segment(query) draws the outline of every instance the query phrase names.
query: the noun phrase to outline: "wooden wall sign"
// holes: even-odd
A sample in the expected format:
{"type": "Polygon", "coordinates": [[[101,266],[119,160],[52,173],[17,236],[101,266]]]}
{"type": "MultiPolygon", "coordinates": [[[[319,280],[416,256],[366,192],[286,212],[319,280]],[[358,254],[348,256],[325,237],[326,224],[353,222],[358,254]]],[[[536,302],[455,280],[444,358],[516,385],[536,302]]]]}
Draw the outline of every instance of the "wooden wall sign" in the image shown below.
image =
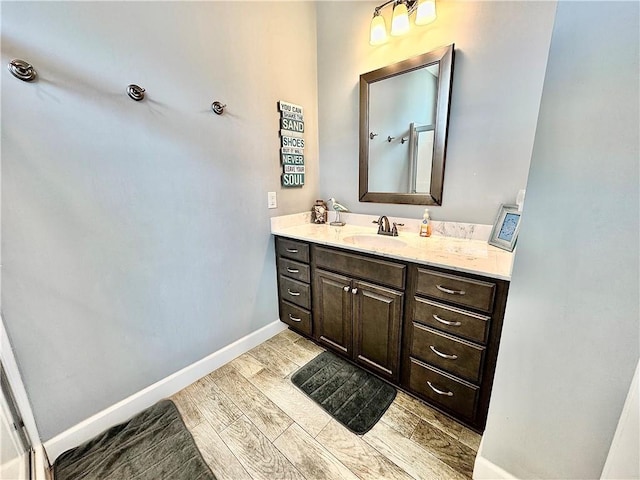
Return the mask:
{"type": "Polygon", "coordinates": [[[281,116],[280,121],[280,135],[281,139],[280,160],[283,170],[281,178],[281,185],[288,188],[293,187],[301,187],[304,185],[305,175],[304,152],[305,145],[304,136],[304,124],[303,107],[298,105],[283,101],[278,101],[278,108],[281,116]]]}

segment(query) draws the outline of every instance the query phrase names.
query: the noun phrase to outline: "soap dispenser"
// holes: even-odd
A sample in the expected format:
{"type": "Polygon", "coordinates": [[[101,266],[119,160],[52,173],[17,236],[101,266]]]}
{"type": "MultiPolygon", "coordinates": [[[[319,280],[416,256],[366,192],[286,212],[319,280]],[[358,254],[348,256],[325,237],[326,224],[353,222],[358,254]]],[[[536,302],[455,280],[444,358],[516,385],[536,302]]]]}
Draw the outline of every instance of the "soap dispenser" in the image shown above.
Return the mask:
{"type": "Polygon", "coordinates": [[[426,207],[424,213],[422,222],[420,225],[420,229],[419,233],[421,237],[430,237],[432,232],[432,228],[429,211],[426,207]]]}

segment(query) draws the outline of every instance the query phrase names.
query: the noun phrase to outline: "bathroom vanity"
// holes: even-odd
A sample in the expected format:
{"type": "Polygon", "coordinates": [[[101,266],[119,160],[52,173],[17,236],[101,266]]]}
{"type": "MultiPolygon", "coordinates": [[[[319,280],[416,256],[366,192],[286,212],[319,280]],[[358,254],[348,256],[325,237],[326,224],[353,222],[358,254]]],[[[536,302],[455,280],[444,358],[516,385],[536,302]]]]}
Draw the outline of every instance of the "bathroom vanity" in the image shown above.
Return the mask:
{"type": "Polygon", "coordinates": [[[513,255],[477,240],[433,236],[425,239],[410,231],[403,232],[397,237],[375,236],[375,227],[350,225],[338,227],[305,223],[303,214],[297,222],[294,215],[272,220],[277,262],[280,319],[296,331],[379,376],[479,432],[484,431],[508,290],[513,255]]]}

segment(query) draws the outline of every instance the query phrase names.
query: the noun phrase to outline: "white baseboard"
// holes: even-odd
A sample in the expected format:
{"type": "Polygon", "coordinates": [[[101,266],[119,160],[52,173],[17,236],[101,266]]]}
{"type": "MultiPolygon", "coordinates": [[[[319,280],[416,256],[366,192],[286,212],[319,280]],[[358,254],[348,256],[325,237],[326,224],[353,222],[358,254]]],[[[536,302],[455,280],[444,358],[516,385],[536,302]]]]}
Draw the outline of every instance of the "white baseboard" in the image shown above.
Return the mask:
{"type": "Polygon", "coordinates": [[[475,480],[514,480],[518,478],[511,474],[487,459],[482,455],[483,451],[483,444],[484,438],[482,438],[475,461],[472,478],[475,480]]]}
{"type": "Polygon", "coordinates": [[[223,348],[169,376],[88,418],[44,443],[44,447],[49,457],[53,462],[62,453],[81,444],[113,426],[124,421],[160,400],[174,394],[223,365],[287,328],[286,324],[277,320],[223,348]]]}

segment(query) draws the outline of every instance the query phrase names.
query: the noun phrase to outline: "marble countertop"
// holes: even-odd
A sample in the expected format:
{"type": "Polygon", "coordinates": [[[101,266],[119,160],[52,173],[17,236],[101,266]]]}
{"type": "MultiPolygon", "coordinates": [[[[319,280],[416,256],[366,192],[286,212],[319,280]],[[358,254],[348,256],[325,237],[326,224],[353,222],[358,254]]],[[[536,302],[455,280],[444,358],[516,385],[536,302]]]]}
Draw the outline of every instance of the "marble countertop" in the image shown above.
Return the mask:
{"type": "MultiPolygon", "coordinates": [[[[371,224],[371,220],[377,217],[351,214],[347,221],[347,225],[340,227],[332,226],[328,224],[318,225],[310,223],[310,214],[302,213],[271,218],[271,234],[359,252],[376,254],[385,257],[490,277],[510,281],[514,254],[490,245],[484,240],[473,238],[457,238],[434,233],[431,237],[420,237],[413,223],[420,224],[414,221],[400,228],[398,237],[377,236],[377,226],[371,224]],[[367,236],[375,237],[369,243],[367,236]],[[380,245],[376,244],[378,238],[381,238],[380,245]]],[[[401,224],[403,219],[392,219],[401,224]]]]}

